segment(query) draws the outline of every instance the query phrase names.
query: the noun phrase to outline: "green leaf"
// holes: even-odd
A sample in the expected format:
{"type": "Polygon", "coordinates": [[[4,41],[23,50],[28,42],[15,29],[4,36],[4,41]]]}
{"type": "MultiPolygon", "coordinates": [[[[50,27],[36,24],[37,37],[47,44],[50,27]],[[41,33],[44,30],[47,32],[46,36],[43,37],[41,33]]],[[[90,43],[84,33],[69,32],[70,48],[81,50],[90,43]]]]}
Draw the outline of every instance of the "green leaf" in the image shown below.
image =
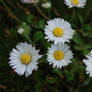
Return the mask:
{"type": "Polygon", "coordinates": [[[81,24],[83,25],[84,24],[84,20],[82,15],[78,14],[78,18],[79,18],[81,24]]]}
{"type": "Polygon", "coordinates": [[[83,43],[83,41],[80,35],[76,32],[73,38],[74,42],[77,44],[83,43]]]}
{"type": "Polygon", "coordinates": [[[41,89],[42,84],[40,80],[39,79],[35,85],[35,88],[36,92],[42,92],[41,89]]]}
{"type": "Polygon", "coordinates": [[[86,30],[88,31],[92,30],[92,28],[89,24],[85,24],[83,27],[85,31],[86,30]]]}
{"type": "Polygon", "coordinates": [[[33,27],[37,29],[44,29],[45,27],[45,19],[40,19],[42,20],[39,20],[32,22],[31,26],[32,24],[32,28],[33,27]]]}
{"type": "Polygon", "coordinates": [[[26,21],[30,24],[32,24],[32,20],[34,17],[34,15],[30,14],[32,15],[28,15],[26,20],[28,20],[26,21]]]}
{"type": "Polygon", "coordinates": [[[83,84],[83,86],[85,86],[89,84],[91,79],[89,76],[88,80],[87,78],[83,84]]]}
{"type": "Polygon", "coordinates": [[[33,36],[34,42],[36,43],[38,41],[43,39],[44,38],[44,34],[40,31],[38,32],[36,32],[33,36]]]}
{"type": "Polygon", "coordinates": [[[74,58],[72,63],[71,66],[71,71],[73,74],[78,73],[80,74],[81,72],[81,74],[84,73],[85,73],[85,66],[82,66],[82,64],[79,60],[74,58]]]}
{"type": "Polygon", "coordinates": [[[74,74],[71,72],[67,70],[66,72],[65,70],[65,73],[67,81],[75,80],[74,79],[74,74]]]}
{"type": "Polygon", "coordinates": [[[83,24],[83,28],[81,32],[83,35],[84,36],[88,36],[88,38],[91,34],[92,37],[92,31],[91,33],[92,28],[89,24],[85,24],[84,26],[83,24]]]}
{"type": "Polygon", "coordinates": [[[83,54],[86,55],[88,54],[90,50],[86,49],[87,50],[83,50],[83,54]]]}
{"type": "Polygon", "coordinates": [[[42,29],[46,28],[45,27],[45,20],[43,19],[44,20],[40,20],[39,23],[39,27],[42,29]]]}
{"type": "Polygon", "coordinates": [[[75,45],[74,44],[74,48],[77,50],[82,50],[91,49],[92,48],[92,44],[88,44],[84,43],[85,44],[75,45]]]}

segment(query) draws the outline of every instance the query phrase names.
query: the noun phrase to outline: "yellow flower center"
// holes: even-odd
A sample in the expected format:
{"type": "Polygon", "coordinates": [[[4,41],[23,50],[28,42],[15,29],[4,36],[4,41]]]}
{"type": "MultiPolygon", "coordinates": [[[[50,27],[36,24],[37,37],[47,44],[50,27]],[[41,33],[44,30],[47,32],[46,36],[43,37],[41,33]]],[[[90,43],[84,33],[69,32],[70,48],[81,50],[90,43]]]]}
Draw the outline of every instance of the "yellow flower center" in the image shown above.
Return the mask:
{"type": "Polygon", "coordinates": [[[77,6],[79,4],[79,0],[72,0],[73,4],[77,6]]]}
{"type": "Polygon", "coordinates": [[[54,57],[55,59],[60,61],[61,60],[64,58],[64,53],[62,51],[58,50],[54,52],[54,57]]]}
{"type": "Polygon", "coordinates": [[[63,34],[63,30],[59,27],[58,27],[53,30],[53,34],[57,37],[61,37],[63,34]]]}
{"type": "Polygon", "coordinates": [[[22,63],[25,64],[29,64],[32,60],[32,55],[27,53],[25,53],[21,55],[21,59],[20,57],[22,63]]]}

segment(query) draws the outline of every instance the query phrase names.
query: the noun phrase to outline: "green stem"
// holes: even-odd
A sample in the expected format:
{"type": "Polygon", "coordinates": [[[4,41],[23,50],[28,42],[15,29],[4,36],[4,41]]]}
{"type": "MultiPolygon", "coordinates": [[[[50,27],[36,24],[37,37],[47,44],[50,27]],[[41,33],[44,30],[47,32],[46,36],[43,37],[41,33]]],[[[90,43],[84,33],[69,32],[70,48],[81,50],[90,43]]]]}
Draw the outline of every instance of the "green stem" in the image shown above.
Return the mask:
{"type": "Polygon", "coordinates": [[[25,37],[28,41],[28,42],[32,44],[32,41],[28,35],[25,35],[25,37]]]}
{"type": "Polygon", "coordinates": [[[72,11],[73,12],[72,15],[72,20],[75,20],[75,14],[76,16],[75,9],[74,7],[72,11]]]}
{"type": "Polygon", "coordinates": [[[77,12],[76,8],[73,8],[72,13],[73,11],[72,16],[73,17],[71,17],[73,22],[75,25],[72,25],[77,28],[76,26],[75,26],[77,22],[77,16],[76,12],[77,12]]]}
{"type": "Polygon", "coordinates": [[[88,19],[90,14],[92,10],[92,7],[90,7],[85,15],[85,21],[87,21],[87,19],[88,19]]]}
{"type": "Polygon", "coordinates": [[[37,10],[45,19],[50,20],[42,11],[37,5],[36,3],[34,4],[37,10]]]}

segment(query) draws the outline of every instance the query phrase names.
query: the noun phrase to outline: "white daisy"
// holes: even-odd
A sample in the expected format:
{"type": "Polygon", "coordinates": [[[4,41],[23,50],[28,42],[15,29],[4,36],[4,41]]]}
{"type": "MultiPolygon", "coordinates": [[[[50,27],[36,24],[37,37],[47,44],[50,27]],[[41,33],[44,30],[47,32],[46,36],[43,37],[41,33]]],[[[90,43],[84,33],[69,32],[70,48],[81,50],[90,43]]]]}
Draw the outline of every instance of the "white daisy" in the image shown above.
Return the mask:
{"type": "Polygon", "coordinates": [[[65,0],[65,4],[70,8],[75,7],[79,7],[84,8],[85,4],[86,4],[86,0],[65,0]]]}
{"type": "Polygon", "coordinates": [[[72,28],[71,27],[71,26],[68,22],[63,19],[57,18],[54,19],[47,22],[48,26],[47,24],[44,30],[45,30],[46,37],[45,38],[49,41],[54,41],[54,44],[58,44],[62,43],[69,42],[69,39],[71,39],[73,35],[73,31],[74,32],[72,28]]]}
{"type": "Polygon", "coordinates": [[[20,0],[24,3],[35,3],[39,2],[39,0],[20,0]]]}
{"type": "Polygon", "coordinates": [[[92,76],[92,49],[91,52],[87,55],[86,56],[87,59],[84,59],[83,61],[87,67],[86,66],[87,75],[88,73],[91,78],[92,76]]]}
{"type": "Polygon", "coordinates": [[[54,69],[55,67],[59,68],[63,68],[62,67],[67,65],[70,63],[71,63],[71,58],[72,60],[73,55],[71,51],[70,49],[69,51],[69,46],[68,46],[65,44],[59,45],[61,44],[57,45],[52,45],[51,48],[48,49],[47,58],[47,59],[49,63],[49,64],[53,64],[54,69]]]}
{"type": "Polygon", "coordinates": [[[33,70],[37,70],[38,66],[37,67],[38,63],[37,61],[39,61],[37,60],[41,58],[41,55],[38,54],[39,50],[36,50],[35,47],[31,47],[33,46],[29,44],[25,42],[26,43],[21,43],[16,46],[16,49],[13,49],[10,54],[10,58],[8,59],[10,59],[9,63],[11,67],[12,65],[12,67],[15,71],[17,74],[22,75],[25,73],[26,77],[30,75],[31,75],[31,74],[33,70]]]}

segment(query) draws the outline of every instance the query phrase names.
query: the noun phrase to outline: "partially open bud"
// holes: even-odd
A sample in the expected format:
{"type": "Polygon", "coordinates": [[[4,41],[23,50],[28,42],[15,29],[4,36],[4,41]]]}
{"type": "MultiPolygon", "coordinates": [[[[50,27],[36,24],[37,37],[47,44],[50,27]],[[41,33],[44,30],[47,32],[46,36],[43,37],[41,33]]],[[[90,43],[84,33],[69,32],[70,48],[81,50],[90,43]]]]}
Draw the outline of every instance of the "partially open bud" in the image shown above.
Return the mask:
{"type": "Polygon", "coordinates": [[[29,25],[25,22],[23,22],[19,27],[17,31],[18,33],[24,36],[29,36],[30,34],[31,29],[30,25],[29,25]]]}
{"type": "Polygon", "coordinates": [[[22,28],[20,28],[16,31],[20,34],[22,34],[24,31],[24,29],[22,28]]]}
{"type": "Polygon", "coordinates": [[[42,3],[42,7],[47,9],[51,7],[51,3],[49,2],[44,2],[46,3],[42,3]]]}

